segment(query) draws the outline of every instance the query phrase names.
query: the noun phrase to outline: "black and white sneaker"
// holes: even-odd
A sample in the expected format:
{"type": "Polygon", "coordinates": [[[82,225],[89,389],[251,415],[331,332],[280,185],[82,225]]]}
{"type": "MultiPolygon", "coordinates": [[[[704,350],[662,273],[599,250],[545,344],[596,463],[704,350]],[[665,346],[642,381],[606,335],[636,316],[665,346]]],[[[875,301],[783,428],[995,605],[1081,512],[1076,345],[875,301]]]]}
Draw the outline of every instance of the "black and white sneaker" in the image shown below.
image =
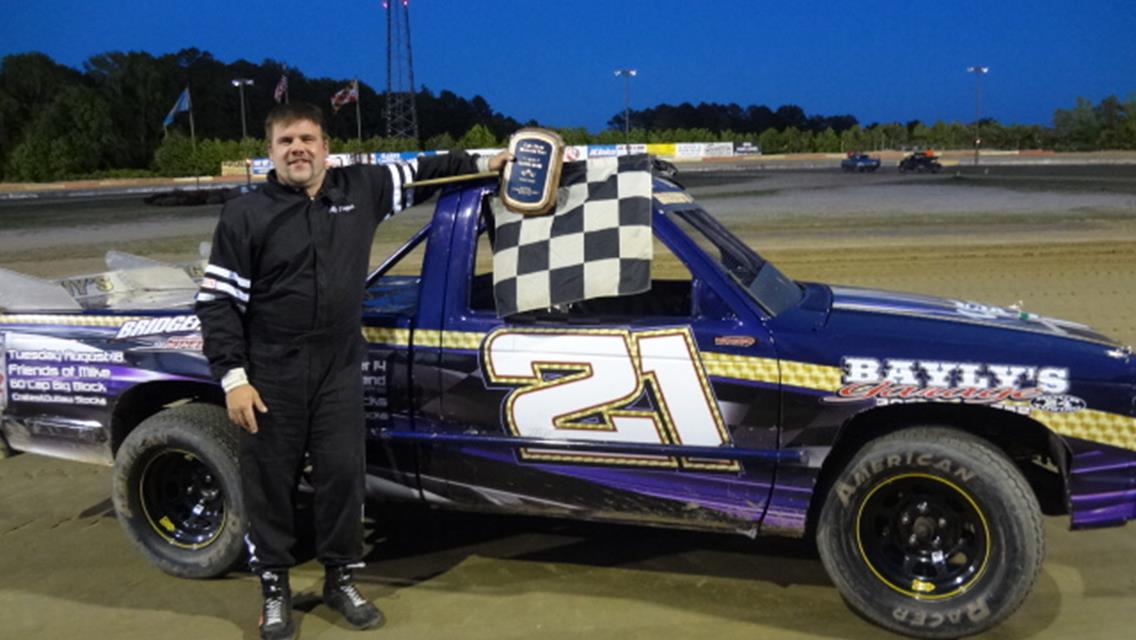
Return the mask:
{"type": "Polygon", "coordinates": [[[292,600],[287,571],[265,571],[261,576],[262,594],[264,598],[259,623],[260,640],[293,640],[295,636],[295,627],[291,617],[292,600]]]}
{"type": "Polygon", "coordinates": [[[327,566],[325,570],[325,583],[323,593],[324,603],[334,610],[340,613],[351,626],[357,629],[369,629],[379,626],[384,620],[382,613],[372,604],[363,597],[353,583],[353,577],[351,569],[345,566],[327,566]]]}

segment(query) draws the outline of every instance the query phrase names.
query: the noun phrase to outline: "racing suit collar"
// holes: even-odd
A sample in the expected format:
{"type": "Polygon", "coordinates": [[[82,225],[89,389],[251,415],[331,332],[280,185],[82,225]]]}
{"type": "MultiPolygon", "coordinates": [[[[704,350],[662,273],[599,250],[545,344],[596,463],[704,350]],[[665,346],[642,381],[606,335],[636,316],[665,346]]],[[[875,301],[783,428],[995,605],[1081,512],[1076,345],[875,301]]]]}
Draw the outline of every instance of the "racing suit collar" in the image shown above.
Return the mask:
{"type": "Polygon", "coordinates": [[[270,170],[267,176],[266,185],[269,193],[275,196],[292,197],[301,197],[312,200],[325,199],[331,204],[345,204],[347,201],[343,192],[339,186],[338,171],[334,168],[329,168],[325,173],[319,190],[314,197],[309,197],[303,188],[289,186],[279,182],[275,169],[270,170]]]}

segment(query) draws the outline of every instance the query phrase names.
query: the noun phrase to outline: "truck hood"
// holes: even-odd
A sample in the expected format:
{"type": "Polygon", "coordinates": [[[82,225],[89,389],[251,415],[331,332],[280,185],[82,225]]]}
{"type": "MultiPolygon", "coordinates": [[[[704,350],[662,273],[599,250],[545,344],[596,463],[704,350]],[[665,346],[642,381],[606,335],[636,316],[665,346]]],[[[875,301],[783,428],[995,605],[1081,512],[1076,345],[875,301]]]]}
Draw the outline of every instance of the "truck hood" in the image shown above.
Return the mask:
{"type": "Polygon", "coordinates": [[[848,311],[937,320],[954,323],[970,324],[1066,338],[1078,339],[1106,345],[1115,345],[1115,341],[1082,324],[1038,315],[1015,308],[1007,308],[960,300],[908,293],[902,293],[846,286],[832,286],[832,312],[848,311]]]}

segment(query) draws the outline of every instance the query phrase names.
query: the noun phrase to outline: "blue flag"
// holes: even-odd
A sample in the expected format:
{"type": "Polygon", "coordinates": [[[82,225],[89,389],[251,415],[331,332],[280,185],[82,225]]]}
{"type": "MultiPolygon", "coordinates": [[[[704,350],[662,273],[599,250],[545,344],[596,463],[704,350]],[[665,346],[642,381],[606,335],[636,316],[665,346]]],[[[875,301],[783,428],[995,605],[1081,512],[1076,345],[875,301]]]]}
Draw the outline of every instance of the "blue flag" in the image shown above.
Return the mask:
{"type": "Polygon", "coordinates": [[[174,122],[175,115],[179,112],[185,112],[189,111],[191,106],[189,90],[187,86],[180,95],[172,108],[163,121],[163,128],[167,127],[174,122]]]}

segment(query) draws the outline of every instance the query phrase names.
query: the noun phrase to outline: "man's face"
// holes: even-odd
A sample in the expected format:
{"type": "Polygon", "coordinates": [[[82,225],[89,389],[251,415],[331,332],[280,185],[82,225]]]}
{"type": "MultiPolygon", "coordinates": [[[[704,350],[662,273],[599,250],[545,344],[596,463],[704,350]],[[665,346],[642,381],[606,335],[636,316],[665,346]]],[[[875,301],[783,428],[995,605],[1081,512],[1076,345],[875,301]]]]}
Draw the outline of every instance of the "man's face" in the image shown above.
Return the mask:
{"type": "Polygon", "coordinates": [[[277,123],[273,125],[268,151],[276,172],[277,178],[282,184],[303,189],[313,196],[322,184],[326,169],[326,161],[329,154],[328,144],[319,125],[309,120],[297,120],[289,123],[277,123]]]}

